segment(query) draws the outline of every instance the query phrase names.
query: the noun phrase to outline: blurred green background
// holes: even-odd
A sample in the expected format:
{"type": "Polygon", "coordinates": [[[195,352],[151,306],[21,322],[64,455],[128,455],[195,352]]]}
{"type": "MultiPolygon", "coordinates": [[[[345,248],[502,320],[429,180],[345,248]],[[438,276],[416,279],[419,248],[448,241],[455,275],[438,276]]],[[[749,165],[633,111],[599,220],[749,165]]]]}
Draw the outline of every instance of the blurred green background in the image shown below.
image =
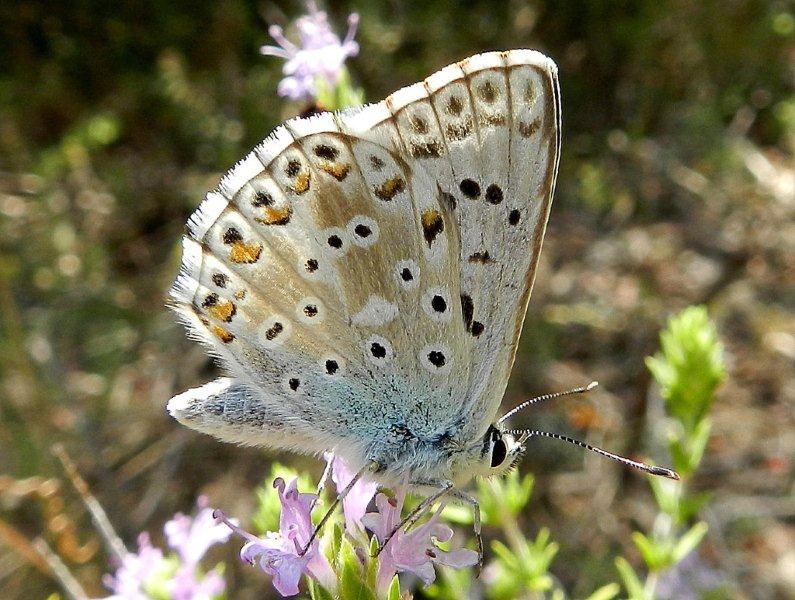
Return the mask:
{"type": "MultiPolygon", "coordinates": [[[[793,498],[795,371],[795,6],[790,1],[730,0],[534,2],[362,0],[324,4],[341,33],[348,12],[360,12],[360,54],[347,65],[371,101],[479,51],[527,47],[547,52],[560,66],[564,120],[561,172],[538,278],[505,404],[598,379],[602,386],[589,397],[564,400],[524,415],[525,423],[576,435],[619,452],[666,461],[664,447],[653,433],[661,402],[642,360],[658,348],[657,336],[668,315],[694,302],[707,304],[727,351],[728,375],[713,410],[713,435],[694,487],[713,496],[702,517],[711,528],[701,556],[727,580],[736,598],[795,597],[795,502],[793,498]]],[[[110,568],[76,494],[50,478],[64,479],[49,446],[63,442],[126,542],[143,529],[157,533],[171,513],[190,509],[198,492],[245,519],[255,500],[248,491],[262,479],[273,456],[221,444],[179,427],[164,412],[171,395],[214,377],[216,370],[201,348],[189,341],[164,307],[165,293],[179,266],[179,240],[187,217],[223,172],[285,118],[302,110],[275,96],[283,62],[257,54],[271,23],[286,25],[305,10],[299,2],[76,1],[59,3],[22,0],[0,4],[0,526],[0,597],[44,597],[58,588],[26,544],[42,532],[91,594],[103,595],[99,577],[110,568]]],[[[616,577],[611,557],[619,551],[639,565],[628,532],[653,518],[653,501],[642,477],[553,441],[534,440],[522,467],[537,474],[535,500],[522,525],[530,532],[547,525],[562,549],[551,570],[575,598],[616,577]]],[[[231,597],[263,597],[264,577],[239,568],[229,545],[231,597]]],[[[315,460],[289,458],[290,463],[321,472],[315,460]]]]}

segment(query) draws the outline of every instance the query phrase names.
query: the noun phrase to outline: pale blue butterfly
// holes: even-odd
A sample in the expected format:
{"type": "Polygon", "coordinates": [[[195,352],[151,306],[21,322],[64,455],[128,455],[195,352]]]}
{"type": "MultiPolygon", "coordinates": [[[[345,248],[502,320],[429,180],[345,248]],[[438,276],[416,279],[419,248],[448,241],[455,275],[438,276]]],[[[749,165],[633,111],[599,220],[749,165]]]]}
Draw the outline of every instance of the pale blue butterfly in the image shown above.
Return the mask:
{"type": "Polygon", "coordinates": [[[181,271],[171,291],[173,306],[193,337],[202,341],[230,375],[177,396],[169,402],[169,412],[183,424],[227,441],[314,454],[333,451],[361,474],[390,486],[405,480],[428,497],[422,508],[446,494],[477,507],[477,501],[459,488],[475,476],[504,473],[522,453],[526,439],[536,434],[580,444],[611,458],[655,474],[677,477],[671,470],[643,465],[556,434],[532,430],[506,431],[504,420],[536,399],[495,420],[513,362],[551,206],[560,153],[560,99],[556,66],[550,59],[532,50],[474,55],[370,106],[287,121],[226,174],[189,220],[181,271]]]}

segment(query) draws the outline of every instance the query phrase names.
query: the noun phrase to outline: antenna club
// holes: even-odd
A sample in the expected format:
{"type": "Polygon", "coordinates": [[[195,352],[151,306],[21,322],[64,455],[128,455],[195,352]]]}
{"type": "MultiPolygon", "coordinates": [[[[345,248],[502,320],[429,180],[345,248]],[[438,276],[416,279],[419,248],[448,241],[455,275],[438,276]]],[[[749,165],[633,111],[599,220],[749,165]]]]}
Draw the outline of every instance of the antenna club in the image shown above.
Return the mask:
{"type": "Polygon", "coordinates": [[[651,473],[655,475],[661,476],[677,481],[681,480],[680,475],[676,471],[662,467],[651,467],[651,473]]]}
{"type": "Polygon", "coordinates": [[[599,385],[598,381],[593,381],[586,386],[584,391],[589,391],[595,388],[599,385]]]}

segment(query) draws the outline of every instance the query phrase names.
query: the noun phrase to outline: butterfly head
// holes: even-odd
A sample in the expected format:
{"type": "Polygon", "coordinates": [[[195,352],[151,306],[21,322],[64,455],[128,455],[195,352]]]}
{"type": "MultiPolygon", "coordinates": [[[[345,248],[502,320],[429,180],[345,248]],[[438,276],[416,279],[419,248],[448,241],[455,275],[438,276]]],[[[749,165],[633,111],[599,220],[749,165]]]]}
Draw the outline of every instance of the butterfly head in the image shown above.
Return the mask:
{"type": "Polygon", "coordinates": [[[521,457],[525,449],[524,444],[524,436],[517,437],[503,429],[498,425],[491,425],[486,432],[483,439],[483,447],[481,459],[482,474],[487,476],[504,474],[511,470],[521,457]]]}

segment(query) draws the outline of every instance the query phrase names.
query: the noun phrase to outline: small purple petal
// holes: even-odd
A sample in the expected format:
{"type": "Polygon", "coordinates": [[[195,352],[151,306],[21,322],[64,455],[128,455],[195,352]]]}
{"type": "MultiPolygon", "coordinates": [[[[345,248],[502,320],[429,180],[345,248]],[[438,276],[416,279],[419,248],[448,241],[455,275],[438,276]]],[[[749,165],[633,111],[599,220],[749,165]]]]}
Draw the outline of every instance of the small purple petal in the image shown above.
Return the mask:
{"type": "Polygon", "coordinates": [[[421,581],[422,579],[424,585],[427,586],[434,582],[436,575],[435,570],[430,561],[422,563],[413,568],[404,570],[413,572],[421,581]]]}
{"type": "Polygon", "coordinates": [[[123,558],[122,563],[113,576],[109,575],[103,578],[103,582],[114,594],[113,598],[124,599],[131,599],[145,598],[143,587],[146,582],[164,566],[164,560],[162,551],[152,546],[148,534],[144,532],[138,536],[138,543],[139,549],[138,553],[129,553],[123,558]]]}
{"type": "MultiPolygon", "coordinates": [[[[351,489],[343,500],[343,509],[347,529],[361,528],[361,521],[365,514],[368,506],[376,492],[378,485],[374,482],[367,482],[360,479],[351,489]]],[[[331,454],[327,454],[326,459],[332,461],[332,476],[338,495],[348,486],[355,475],[342,459],[331,454]]]]}
{"type": "Polygon", "coordinates": [[[272,46],[268,45],[260,46],[260,54],[267,56],[273,56],[287,60],[291,58],[292,55],[284,49],[280,47],[272,46]]]}
{"type": "Polygon", "coordinates": [[[229,519],[221,509],[215,509],[212,513],[213,518],[219,523],[223,523],[225,525],[234,533],[242,537],[251,541],[255,541],[259,539],[247,532],[238,526],[236,519],[229,519]]]}
{"type": "MultiPolygon", "coordinates": [[[[351,13],[348,18],[348,30],[342,44],[344,48],[347,45],[352,43],[356,35],[360,19],[358,13],[351,13]]],[[[357,48],[358,51],[358,45],[357,48]]]]}
{"type": "Polygon", "coordinates": [[[284,596],[298,594],[298,584],[302,574],[306,572],[309,556],[300,557],[290,552],[286,552],[281,548],[282,544],[278,538],[274,537],[260,542],[248,542],[241,551],[241,558],[250,564],[259,564],[260,569],[272,577],[274,587],[284,596]]]}
{"type": "Polygon", "coordinates": [[[240,555],[242,560],[252,565],[256,564],[259,556],[269,556],[272,554],[278,554],[282,545],[280,540],[270,538],[266,539],[258,539],[248,542],[241,548],[240,555]]]}
{"type": "Polygon", "coordinates": [[[432,559],[435,563],[455,568],[466,568],[475,566],[478,562],[479,556],[477,552],[470,549],[463,548],[447,552],[437,550],[435,559],[432,559]]]}
{"type": "Polygon", "coordinates": [[[301,558],[291,555],[283,555],[279,560],[274,563],[273,586],[284,596],[296,595],[299,591],[298,583],[306,567],[307,561],[305,558],[301,558]]]}
{"type": "Polygon", "coordinates": [[[311,510],[316,494],[299,493],[297,487],[298,478],[294,478],[287,486],[282,479],[278,478],[274,483],[274,487],[278,490],[282,506],[280,518],[280,532],[285,538],[293,540],[303,548],[308,543],[314,528],[311,519],[311,510]]]}
{"type": "Polygon", "coordinates": [[[277,25],[273,25],[268,28],[269,34],[289,56],[295,55],[300,49],[292,43],[284,36],[282,28],[277,25]]]}
{"type": "Polygon", "coordinates": [[[200,497],[198,502],[200,509],[194,518],[178,513],[164,525],[164,530],[169,546],[176,551],[184,564],[193,566],[197,565],[209,548],[218,543],[222,543],[227,541],[231,533],[226,527],[215,522],[212,509],[207,506],[206,498],[200,497]]]}

